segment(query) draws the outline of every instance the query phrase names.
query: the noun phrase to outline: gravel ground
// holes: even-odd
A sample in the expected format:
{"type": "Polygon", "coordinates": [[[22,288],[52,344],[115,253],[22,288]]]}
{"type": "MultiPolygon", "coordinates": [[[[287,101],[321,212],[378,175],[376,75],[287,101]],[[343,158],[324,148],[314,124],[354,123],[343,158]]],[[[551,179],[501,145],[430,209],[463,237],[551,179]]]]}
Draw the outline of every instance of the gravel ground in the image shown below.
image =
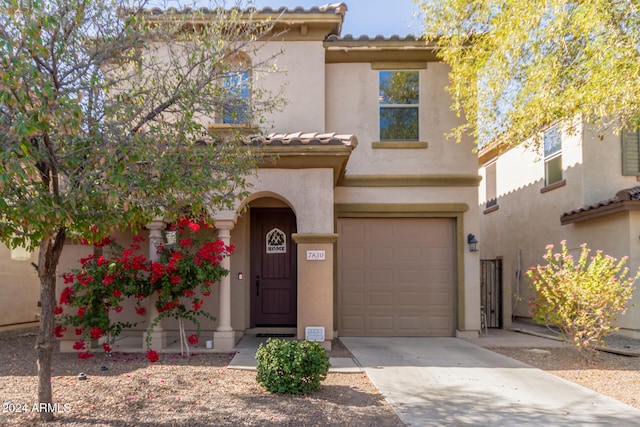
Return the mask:
{"type": "MultiPolygon", "coordinates": [[[[110,359],[101,354],[89,360],[80,360],[74,355],[55,352],[52,376],[54,403],[59,405],[55,420],[46,426],[305,426],[403,426],[400,420],[365,374],[330,374],[318,392],[303,396],[281,396],[268,393],[255,381],[255,372],[227,369],[232,354],[194,354],[190,357],[164,354],[157,363],[150,364],[142,354],[114,354],[110,359]],[[76,377],[80,371],[86,373],[88,379],[82,382],[76,377]]],[[[640,409],[640,357],[628,357],[599,352],[598,358],[588,366],[573,349],[565,347],[544,348],[500,347],[491,350],[535,366],[636,407],[640,409]]],[[[36,358],[34,348],[35,330],[0,332],[0,426],[38,425],[38,416],[33,407],[37,394],[36,358]]],[[[345,357],[350,353],[337,341],[330,357],[345,357]]]]}
{"type": "MultiPolygon", "coordinates": [[[[158,362],[150,364],[144,354],[114,354],[110,359],[100,353],[88,360],[79,360],[75,354],[55,352],[54,356],[52,378],[54,404],[59,405],[54,421],[46,426],[342,426],[367,426],[398,427],[404,425],[364,373],[344,374],[330,373],[319,391],[305,396],[275,395],[265,391],[256,381],[256,372],[226,369],[233,354],[204,353],[187,356],[163,354],[158,362]],[[87,380],[82,381],[77,378],[79,372],[85,372],[87,380]]],[[[33,406],[37,398],[37,375],[34,330],[0,332],[0,426],[15,426],[38,425],[38,415],[33,406]]],[[[330,352],[330,357],[346,357],[350,352],[337,342],[334,351],[330,352]]]]}

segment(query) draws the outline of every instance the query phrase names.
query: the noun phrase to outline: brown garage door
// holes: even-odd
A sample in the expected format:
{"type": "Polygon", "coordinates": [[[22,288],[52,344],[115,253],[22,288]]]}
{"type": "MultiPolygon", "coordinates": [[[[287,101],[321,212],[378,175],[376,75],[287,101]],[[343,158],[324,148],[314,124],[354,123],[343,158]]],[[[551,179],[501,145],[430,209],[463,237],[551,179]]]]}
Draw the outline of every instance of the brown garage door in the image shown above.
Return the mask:
{"type": "Polygon", "coordinates": [[[339,270],[338,291],[339,334],[343,336],[453,336],[455,332],[455,265],[454,220],[447,218],[345,218],[338,220],[338,266],[339,270]]]}

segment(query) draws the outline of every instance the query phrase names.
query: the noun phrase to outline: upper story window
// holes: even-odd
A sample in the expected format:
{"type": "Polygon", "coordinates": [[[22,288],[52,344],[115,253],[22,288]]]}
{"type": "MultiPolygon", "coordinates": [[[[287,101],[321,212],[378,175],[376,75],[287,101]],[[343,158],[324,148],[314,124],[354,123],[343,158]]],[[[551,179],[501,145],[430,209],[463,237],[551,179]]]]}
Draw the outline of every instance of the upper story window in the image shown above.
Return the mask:
{"type": "Polygon", "coordinates": [[[546,130],[544,134],[544,153],[545,175],[545,185],[547,186],[563,180],[562,159],[562,139],[559,127],[556,125],[546,130]]]}
{"type": "Polygon", "coordinates": [[[248,123],[250,119],[250,96],[249,71],[233,71],[228,73],[223,80],[224,87],[229,94],[222,108],[222,123],[227,124],[241,124],[248,123]]]}
{"type": "Polygon", "coordinates": [[[415,70],[398,71],[380,70],[379,75],[380,132],[380,141],[419,141],[419,128],[418,124],[419,112],[419,71],[415,70]]]}
{"type": "Polygon", "coordinates": [[[485,166],[486,181],[485,186],[485,191],[486,209],[497,205],[497,172],[496,168],[497,162],[495,161],[485,166]]]}

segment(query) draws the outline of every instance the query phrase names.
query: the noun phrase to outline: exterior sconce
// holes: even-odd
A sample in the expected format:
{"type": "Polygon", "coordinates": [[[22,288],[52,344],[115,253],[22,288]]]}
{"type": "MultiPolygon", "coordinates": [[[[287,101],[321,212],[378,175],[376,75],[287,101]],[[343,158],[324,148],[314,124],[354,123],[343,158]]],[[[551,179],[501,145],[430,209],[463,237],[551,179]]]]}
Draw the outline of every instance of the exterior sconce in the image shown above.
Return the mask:
{"type": "Polygon", "coordinates": [[[472,252],[477,252],[478,250],[478,241],[473,234],[469,233],[467,237],[467,242],[469,246],[469,251],[472,252]]]}

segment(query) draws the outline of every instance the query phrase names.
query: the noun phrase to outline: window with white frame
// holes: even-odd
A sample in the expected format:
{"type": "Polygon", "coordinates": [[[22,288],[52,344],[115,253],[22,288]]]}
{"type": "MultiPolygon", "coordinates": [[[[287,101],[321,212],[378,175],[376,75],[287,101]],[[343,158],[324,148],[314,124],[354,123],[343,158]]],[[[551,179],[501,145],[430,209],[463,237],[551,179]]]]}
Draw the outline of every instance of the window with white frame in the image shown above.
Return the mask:
{"type": "Polygon", "coordinates": [[[559,127],[557,125],[547,129],[544,133],[544,153],[545,175],[545,185],[550,185],[560,181],[563,179],[562,161],[562,139],[559,127]]]}
{"type": "Polygon", "coordinates": [[[380,141],[419,141],[419,70],[379,70],[380,134],[380,141]]]}
{"type": "Polygon", "coordinates": [[[485,196],[486,204],[486,208],[492,207],[497,205],[497,190],[496,161],[493,162],[485,166],[486,179],[485,196]]]}

